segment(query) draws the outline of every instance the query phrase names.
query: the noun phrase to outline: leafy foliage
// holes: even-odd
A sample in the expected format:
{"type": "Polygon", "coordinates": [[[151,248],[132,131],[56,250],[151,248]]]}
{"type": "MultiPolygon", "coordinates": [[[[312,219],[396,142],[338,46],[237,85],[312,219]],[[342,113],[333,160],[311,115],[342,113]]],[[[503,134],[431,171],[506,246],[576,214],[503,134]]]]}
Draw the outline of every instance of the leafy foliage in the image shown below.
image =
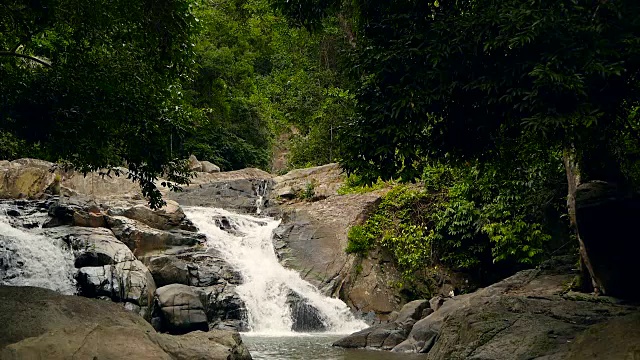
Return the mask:
{"type": "Polygon", "coordinates": [[[182,105],[180,83],[187,75],[191,56],[191,39],[194,33],[195,19],[190,10],[191,0],[133,1],[97,1],[51,0],[35,2],[12,0],[0,5],[0,86],[3,90],[0,96],[0,129],[3,139],[19,139],[25,146],[23,151],[8,153],[9,157],[32,155],[31,150],[38,149],[38,156],[72,165],[83,172],[118,166],[126,162],[131,170],[129,177],[138,182],[154,208],[163,204],[154,182],[162,173],[169,182],[171,187],[188,182],[189,174],[185,164],[171,154],[170,141],[171,134],[182,132],[189,125],[190,109],[182,105]]]}
{"type": "Polygon", "coordinates": [[[638,41],[640,4],[632,0],[599,2],[583,1],[533,2],[511,1],[462,1],[427,4],[417,1],[398,0],[386,2],[357,2],[358,45],[353,54],[354,79],[360,84],[357,92],[358,116],[344,128],[346,154],[342,162],[345,167],[373,180],[380,176],[413,179],[421,173],[425,157],[442,158],[447,154],[458,159],[471,157],[500,158],[497,149],[505,139],[525,144],[539,142],[553,146],[600,147],[594,153],[610,153],[603,138],[612,138],[616,129],[625,129],[630,105],[638,102],[638,77],[640,46],[638,41]]]}
{"type": "Polygon", "coordinates": [[[543,251],[550,248],[550,232],[555,223],[544,215],[562,207],[559,194],[564,190],[562,180],[562,167],[551,165],[543,152],[536,157],[529,157],[529,163],[518,162],[505,174],[496,167],[475,161],[454,166],[437,163],[426,166],[423,176],[423,188],[399,185],[384,196],[378,208],[363,225],[354,226],[350,231],[347,252],[364,254],[376,246],[388,249],[408,278],[427,266],[443,264],[458,270],[487,270],[495,263],[505,262],[512,263],[536,264],[542,259],[543,251]]]}

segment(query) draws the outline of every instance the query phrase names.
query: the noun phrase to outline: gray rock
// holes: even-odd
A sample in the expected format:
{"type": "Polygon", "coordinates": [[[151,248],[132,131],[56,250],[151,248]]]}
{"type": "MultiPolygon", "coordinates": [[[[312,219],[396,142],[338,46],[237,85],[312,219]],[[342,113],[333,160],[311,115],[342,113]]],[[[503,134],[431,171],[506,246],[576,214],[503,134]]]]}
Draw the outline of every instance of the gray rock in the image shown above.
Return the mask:
{"type": "Polygon", "coordinates": [[[156,256],[152,257],[148,260],[147,265],[152,275],[157,286],[160,287],[171,284],[179,284],[190,285],[190,270],[188,264],[174,255],[164,255],[160,256],[156,256]]]}
{"type": "Polygon", "coordinates": [[[201,288],[197,288],[206,312],[210,328],[225,329],[232,329],[240,331],[248,331],[247,314],[246,308],[244,303],[237,294],[235,290],[235,285],[223,283],[218,285],[201,288]]]}
{"type": "Polygon", "coordinates": [[[185,252],[181,252],[177,254],[154,256],[149,256],[144,260],[152,274],[156,283],[160,286],[176,283],[199,287],[205,287],[222,283],[240,284],[242,280],[241,275],[222,259],[215,249],[206,249],[206,251],[199,251],[190,249],[185,252]]]}
{"type": "Polygon", "coordinates": [[[207,173],[216,173],[220,172],[220,167],[210,162],[206,161],[201,161],[201,171],[207,173]]]}
{"type": "Polygon", "coordinates": [[[290,292],[287,300],[291,313],[291,317],[293,322],[291,330],[298,332],[314,332],[326,330],[326,326],[323,321],[320,313],[317,308],[313,307],[308,301],[295,292],[290,292]]]}
{"type": "Polygon", "coordinates": [[[164,250],[174,246],[191,246],[201,244],[207,240],[204,235],[184,230],[173,230],[167,231],[155,229],[135,220],[120,216],[108,216],[106,219],[109,226],[117,238],[129,247],[135,255],[140,256],[154,250],[164,250]]]}
{"type": "Polygon", "coordinates": [[[200,161],[192,154],[188,159],[189,165],[189,169],[193,171],[200,172],[202,171],[202,165],[200,161]]]}
{"type": "Polygon", "coordinates": [[[102,266],[107,265],[113,265],[120,262],[136,260],[129,248],[115,237],[111,230],[104,228],[98,228],[76,227],[62,226],[46,230],[45,234],[54,238],[58,238],[64,241],[73,249],[75,257],[75,265],[77,268],[102,266]]]}
{"type": "Polygon", "coordinates": [[[390,350],[405,340],[415,320],[406,320],[404,324],[393,322],[383,324],[379,324],[352,334],[333,343],[333,346],[348,348],[370,348],[375,349],[390,350]]]}
{"type": "Polygon", "coordinates": [[[179,336],[174,336],[163,334],[157,334],[157,342],[162,349],[176,359],[182,359],[215,360],[219,359],[232,360],[251,360],[252,358],[248,350],[244,345],[240,336],[237,331],[226,331],[213,329],[207,332],[197,331],[179,336]]]}
{"type": "Polygon", "coordinates": [[[153,210],[145,205],[137,205],[124,210],[110,210],[111,214],[121,215],[140,222],[152,228],[163,230],[168,230],[180,227],[186,217],[182,209],[175,201],[167,200],[165,206],[157,210],[153,210]]]}
{"type": "Polygon", "coordinates": [[[522,271],[513,276],[493,285],[470,294],[460,295],[445,301],[438,310],[415,323],[406,341],[393,348],[394,352],[419,352],[428,353],[427,359],[528,359],[550,357],[563,352],[567,344],[579,334],[585,331],[592,325],[616,316],[624,315],[633,310],[618,305],[603,303],[566,300],[560,295],[572,275],[557,274],[553,269],[547,270],[538,269],[522,271]]]}
{"type": "Polygon", "coordinates": [[[438,295],[429,300],[430,307],[433,311],[437,311],[444,303],[447,299],[440,295],[438,295]]]}
{"type": "Polygon", "coordinates": [[[408,320],[416,321],[421,319],[422,314],[425,309],[429,307],[429,302],[425,300],[415,300],[404,305],[400,311],[397,318],[395,322],[399,323],[403,323],[408,320]]]}
{"type": "Polygon", "coordinates": [[[156,292],[153,317],[160,317],[160,331],[166,331],[173,334],[182,334],[193,331],[199,330],[208,331],[209,327],[203,305],[196,291],[192,288],[188,286],[180,284],[171,284],[157,289],[156,292]]]}
{"type": "Polygon", "coordinates": [[[93,267],[84,267],[79,269],[77,277],[79,290],[79,294],[86,297],[95,297],[105,296],[116,302],[126,302],[131,303],[140,307],[142,312],[139,314],[148,319],[150,307],[154,292],[156,288],[153,278],[147,268],[138,260],[124,261],[113,265],[109,265],[93,267]]]}
{"type": "MultiPolygon", "coordinates": [[[[257,207],[258,192],[265,187],[265,183],[272,181],[268,179],[233,179],[229,180],[212,182],[185,188],[184,191],[177,193],[174,192],[167,194],[167,198],[174,200],[185,206],[198,206],[217,207],[245,213],[256,213],[257,207]]],[[[268,199],[268,191],[264,195],[264,199],[268,199]]],[[[264,204],[265,207],[270,206],[267,200],[264,204]]]]}

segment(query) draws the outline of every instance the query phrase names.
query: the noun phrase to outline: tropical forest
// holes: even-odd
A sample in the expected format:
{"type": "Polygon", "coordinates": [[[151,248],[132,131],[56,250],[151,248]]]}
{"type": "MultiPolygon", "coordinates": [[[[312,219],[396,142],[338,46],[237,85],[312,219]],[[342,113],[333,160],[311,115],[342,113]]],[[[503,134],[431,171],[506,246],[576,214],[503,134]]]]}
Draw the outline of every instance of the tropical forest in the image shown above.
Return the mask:
{"type": "Polygon", "coordinates": [[[0,0],[0,323],[0,359],[273,359],[277,360],[450,359],[501,360],[640,359],[639,227],[640,219],[640,2],[629,0],[128,0],[0,0]]]}

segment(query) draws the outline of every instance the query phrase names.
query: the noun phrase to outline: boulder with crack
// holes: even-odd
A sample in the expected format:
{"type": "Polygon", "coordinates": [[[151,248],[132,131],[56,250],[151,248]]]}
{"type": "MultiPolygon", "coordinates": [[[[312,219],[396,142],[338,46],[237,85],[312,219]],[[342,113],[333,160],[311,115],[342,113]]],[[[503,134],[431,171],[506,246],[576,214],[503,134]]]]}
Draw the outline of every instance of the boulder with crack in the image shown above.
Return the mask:
{"type": "Polygon", "coordinates": [[[158,331],[168,332],[172,334],[182,334],[198,330],[209,331],[208,323],[203,304],[194,288],[181,284],[172,284],[157,288],[155,296],[152,323],[158,331]]]}

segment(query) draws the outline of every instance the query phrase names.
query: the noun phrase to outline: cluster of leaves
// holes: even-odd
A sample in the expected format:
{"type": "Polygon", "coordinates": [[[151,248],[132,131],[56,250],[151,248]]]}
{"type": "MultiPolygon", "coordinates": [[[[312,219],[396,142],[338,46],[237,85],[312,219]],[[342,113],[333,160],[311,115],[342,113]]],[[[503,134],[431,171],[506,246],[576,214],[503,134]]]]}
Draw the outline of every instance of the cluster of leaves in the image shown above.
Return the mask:
{"type": "Polygon", "coordinates": [[[353,174],[348,175],[344,183],[337,191],[338,195],[355,194],[361,194],[390,187],[394,184],[391,180],[386,182],[379,178],[375,183],[369,184],[363,181],[357,174],[353,174]]]}
{"type": "Polygon", "coordinates": [[[352,57],[355,81],[359,84],[356,94],[358,116],[344,128],[346,154],[341,161],[345,167],[373,180],[379,176],[412,179],[421,174],[425,157],[442,159],[447,154],[458,159],[499,157],[495,150],[506,140],[526,144],[539,142],[551,147],[589,147],[585,162],[591,161],[590,155],[610,153],[609,142],[621,132],[628,133],[629,112],[639,101],[640,44],[637,35],[640,30],[640,4],[634,0],[612,1],[584,1],[524,2],[516,0],[500,1],[462,1],[431,3],[408,0],[357,2],[356,22],[358,31],[357,46],[352,57]]]}
{"type": "Polygon", "coordinates": [[[477,161],[454,164],[434,163],[424,167],[423,187],[399,185],[384,196],[379,206],[364,224],[350,228],[347,252],[364,254],[378,245],[386,249],[393,255],[406,277],[410,278],[426,266],[442,264],[457,270],[487,270],[495,263],[525,264],[530,265],[538,263],[543,257],[543,251],[550,248],[551,232],[556,223],[546,215],[562,207],[562,168],[549,161],[560,154],[541,152],[535,157],[530,157],[528,163],[518,162],[505,174],[503,169],[477,161]]]}
{"type": "Polygon", "coordinates": [[[182,103],[180,85],[188,76],[192,57],[191,44],[196,21],[191,11],[192,0],[132,1],[107,1],[48,0],[42,1],[9,0],[0,5],[0,126],[3,154],[9,158],[21,156],[36,156],[73,165],[76,169],[85,172],[128,164],[131,179],[139,182],[144,193],[155,208],[163,203],[154,182],[163,173],[170,186],[187,183],[189,176],[186,164],[171,154],[170,137],[181,133],[190,126],[191,110],[182,103]]]}

